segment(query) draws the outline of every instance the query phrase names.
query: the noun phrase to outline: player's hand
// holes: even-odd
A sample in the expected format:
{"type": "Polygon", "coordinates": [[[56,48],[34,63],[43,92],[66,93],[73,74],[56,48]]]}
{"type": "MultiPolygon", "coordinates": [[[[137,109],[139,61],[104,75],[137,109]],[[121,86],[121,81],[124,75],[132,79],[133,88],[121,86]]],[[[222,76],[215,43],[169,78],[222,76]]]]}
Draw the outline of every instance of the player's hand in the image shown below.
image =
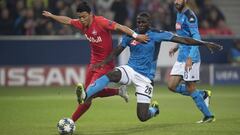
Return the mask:
{"type": "Polygon", "coordinates": [[[212,42],[205,42],[205,44],[212,54],[213,53],[214,53],[215,50],[219,51],[223,50],[223,46],[220,45],[212,42]]]}
{"type": "Polygon", "coordinates": [[[189,72],[192,68],[192,58],[188,57],[186,61],[185,70],[185,71],[189,72]]]}
{"type": "Polygon", "coordinates": [[[142,42],[147,43],[149,41],[149,37],[147,35],[139,34],[138,35],[136,38],[136,39],[138,42],[142,42]]]}
{"type": "Polygon", "coordinates": [[[171,48],[169,51],[169,56],[172,57],[173,57],[176,52],[178,49],[177,45],[176,47],[171,48]]]}
{"type": "Polygon", "coordinates": [[[53,14],[47,11],[43,11],[42,14],[43,16],[47,17],[51,17],[53,14]]]}

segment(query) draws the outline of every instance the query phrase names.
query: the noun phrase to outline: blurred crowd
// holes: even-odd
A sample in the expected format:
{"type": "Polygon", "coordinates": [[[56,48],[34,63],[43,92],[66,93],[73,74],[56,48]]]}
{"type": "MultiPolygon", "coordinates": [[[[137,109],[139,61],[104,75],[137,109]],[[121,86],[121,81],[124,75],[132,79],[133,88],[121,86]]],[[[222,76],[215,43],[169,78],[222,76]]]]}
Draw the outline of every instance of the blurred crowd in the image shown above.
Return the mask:
{"type": "MultiPolygon", "coordinates": [[[[60,24],[50,19],[46,18],[42,16],[42,11],[47,10],[54,14],[59,15],[68,16],[72,18],[76,18],[75,13],[77,5],[83,0],[0,0],[0,9],[1,13],[0,20],[0,35],[71,35],[78,34],[78,31],[71,27],[60,24]]],[[[93,12],[97,15],[102,15],[111,20],[113,20],[121,24],[124,24],[130,27],[135,27],[135,15],[142,11],[147,11],[151,13],[152,17],[152,22],[154,26],[159,29],[167,30],[171,31],[175,31],[176,11],[174,5],[174,0],[87,0],[92,6],[93,12]]],[[[189,0],[189,5],[195,12],[199,20],[199,25],[201,34],[206,35],[231,35],[234,33],[227,27],[224,15],[217,6],[213,4],[211,0],[189,0]]]]}

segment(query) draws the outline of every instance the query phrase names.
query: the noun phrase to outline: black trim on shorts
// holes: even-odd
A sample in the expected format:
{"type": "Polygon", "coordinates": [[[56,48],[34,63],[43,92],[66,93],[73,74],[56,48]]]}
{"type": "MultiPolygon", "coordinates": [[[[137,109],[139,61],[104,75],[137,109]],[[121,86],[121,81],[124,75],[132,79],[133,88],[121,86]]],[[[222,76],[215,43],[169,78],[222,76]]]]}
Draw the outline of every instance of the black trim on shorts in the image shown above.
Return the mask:
{"type": "Polygon", "coordinates": [[[155,81],[151,80],[151,85],[154,86],[154,82],[155,81]]]}
{"type": "Polygon", "coordinates": [[[196,80],[186,81],[183,79],[184,82],[195,82],[195,83],[200,81],[201,80],[196,80]]]}
{"type": "Polygon", "coordinates": [[[126,75],[128,79],[127,83],[123,85],[127,85],[128,84],[130,80],[128,75],[126,71],[123,67],[119,67],[117,68],[122,68],[126,75]]]}
{"type": "Polygon", "coordinates": [[[137,94],[145,96],[151,99],[151,97],[147,95],[140,93],[137,92],[136,91],[135,96],[137,96],[137,94]]]}

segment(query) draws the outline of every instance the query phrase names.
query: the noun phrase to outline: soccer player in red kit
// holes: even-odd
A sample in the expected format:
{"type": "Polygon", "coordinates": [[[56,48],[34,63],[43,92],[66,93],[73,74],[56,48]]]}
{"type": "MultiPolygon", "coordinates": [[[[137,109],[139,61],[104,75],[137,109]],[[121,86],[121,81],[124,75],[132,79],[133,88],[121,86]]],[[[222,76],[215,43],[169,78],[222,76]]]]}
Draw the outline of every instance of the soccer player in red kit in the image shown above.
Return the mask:
{"type": "MultiPolygon", "coordinates": [[[[107,19],[101,16],[96,16],[91,13],[91,7],[85,2],[80,3],[77,8],[77,13],[78,19],[72,19],[66,16],[62,16],[54,15],[47,11],[43,11],[43,15],[64,24],[71,25],[80,30],[85,36],[90,43],[91,51],[91,58],[90,63],[87,68],[87,71],[85,85],[85,91],[89,84],[93,83],[96,79],[112,70],[114,67],[114,61],[110,62],[103,67],[96,69],[91,66],[102,61],[110,54],[113,49],[113,43],[111,33],[111,31],[118,31],[133,37],[140,42],[147,42],[148,38],[146,35],[137,34],[132,30],[126,26],[117,23],[107,19]]],[[[119,95],[123,97],[127,102],[128,96],[124,87],[122,90],[110,88],[103,88],[105,89],[94,97],[106,97],[110,96],[119,95]]],[[[79,104],[75,112],[73,113],[72,118],[74,122],[78,120],[89,108],[92,102],[87,102],[89,103],[79,104]]]]}

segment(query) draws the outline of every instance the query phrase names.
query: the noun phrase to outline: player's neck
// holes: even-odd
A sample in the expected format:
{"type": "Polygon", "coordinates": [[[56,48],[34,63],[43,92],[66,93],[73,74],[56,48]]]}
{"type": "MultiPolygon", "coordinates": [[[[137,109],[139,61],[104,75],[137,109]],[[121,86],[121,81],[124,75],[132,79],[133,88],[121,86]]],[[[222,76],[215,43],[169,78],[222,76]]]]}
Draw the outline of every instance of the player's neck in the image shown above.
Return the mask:
{"type": "Polygon", "coordinates": [[[90,17],[89,25],[87,27],[89,28],[91,25],[93,21],[94,16],[91,14],[90,17]]]}

